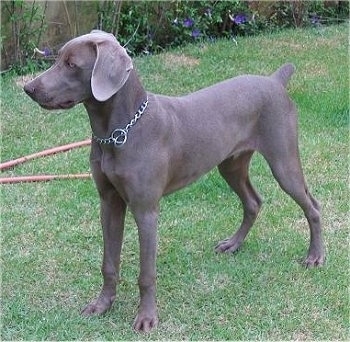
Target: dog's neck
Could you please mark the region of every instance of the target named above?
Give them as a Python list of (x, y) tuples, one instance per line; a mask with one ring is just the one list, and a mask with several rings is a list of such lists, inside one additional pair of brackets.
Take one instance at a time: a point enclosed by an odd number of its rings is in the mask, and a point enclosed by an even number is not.
[(120, 90), (108, 100), (102, 103), (92, 98), (84, 102), (84, 105), (89, 115), (90, 123), (94, 135), (101, 138), (106, 138), (110, 136), (111, 132), (117, 128), (122, 128), (126, 126), (134, 116), (140, 106), (146, 99), (147, 95), (135, 71), (131, 70), (128, 80)]

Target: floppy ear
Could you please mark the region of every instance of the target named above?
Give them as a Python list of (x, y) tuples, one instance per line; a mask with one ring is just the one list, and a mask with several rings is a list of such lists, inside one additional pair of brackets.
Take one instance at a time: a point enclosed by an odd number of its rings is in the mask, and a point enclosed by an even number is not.
[(117, 42), (106, 40), (96, 44), (97, 55), (91, 78), (91, 86), (93, 95), (95, 99), (101, 102), (108, 100), (111, 97), (123, 86), (129, 77), (130, 71), (133, 67), (131, 58), (127, 54), (124, 48)]

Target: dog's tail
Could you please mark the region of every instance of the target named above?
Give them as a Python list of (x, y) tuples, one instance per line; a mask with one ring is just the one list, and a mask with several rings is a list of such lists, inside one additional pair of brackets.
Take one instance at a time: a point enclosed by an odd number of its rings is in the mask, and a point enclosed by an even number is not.
[(287, 86), (287, 84), (295, 70), (295, 66), (292, 64), (290, 63), (282, 65), (277, 71), (276, 71), (270, 76), (278, 81), (285, 87)]

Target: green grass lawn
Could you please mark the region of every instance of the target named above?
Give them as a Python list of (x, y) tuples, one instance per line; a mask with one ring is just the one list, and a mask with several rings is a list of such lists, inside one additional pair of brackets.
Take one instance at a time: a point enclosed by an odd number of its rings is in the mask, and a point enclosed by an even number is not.
[[(219, 41), (213, 44), (191, 45), (154, 56), (137, 58), (135, 62), (146, 88), (150, 91), (175, 95), (184, 94), (233, 76), (245, 73), (269, 74), (286, 61), (294, 63), (298, 68), (289, 85), (289, 92), (299, 108), (299, 138), (303, 167), (311, 191), (322, 204), (324, 233), (327, 255), (326, 265), (318, 269), (304, 269), (299, 262), (306, 256), (309, 240), (308, 227), (300, 208), (280, 190), (264, 160), (258, 154), (252, 161), (251, 179), (264, 198), (263, 209), (251, 233), (238, 253), (229, 255), (217, 255), (212, 251), (217, 242), (231, 234), (239, 225), (242, 213), (239, 202), (215, 170), (202, 178), (192, 186), (163, 199), (159, 226), (158, 281), (159, 328), (148, 335), (135, 334), (131, 327), (138, 304), (138, 247), (137, 228), (128, 214), (122, 258), (121, 281), (116, 302), (111, 311), (101, 317), (84, 318), (79, 315), (80, 309), (99, 292), (101, 284), (102, 239), (99, 218), (99, 201), (92, 180), (72, 180), (6, 185), (1, 185), (2, 285), (2, 340), (299, 340), (349, 340), (349, 298), (348, 145), (349, 86), (348, 25), (313, 30), (290, 30), (275, 34), (238, 39), (238, 46), (231, 41)], [(81, 105), (69, 111), (47, 112), (29, 99), (18, 85), (22, 79), (7, 76), (2, 79), (1, 105), (2, 119), (2, 162), (7, 160), (55, 146), (88, 138), (91, 134), (86, 113)], [(1, 175), (25, 175), (37, 173), (72, 173), (89, 171), (88, 147), (24, 164)]]

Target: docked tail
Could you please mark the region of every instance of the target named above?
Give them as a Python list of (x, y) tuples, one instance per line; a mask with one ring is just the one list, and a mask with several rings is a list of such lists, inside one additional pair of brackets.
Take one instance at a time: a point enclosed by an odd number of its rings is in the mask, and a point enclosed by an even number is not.
[(270, 76), (275, 79), (281, 83), (284, 87), (286, 87), (288, 82), (295, 70), (295, 66), (292, 64), (290, 63), (282, 65), (277, 71), (276, 71)]

